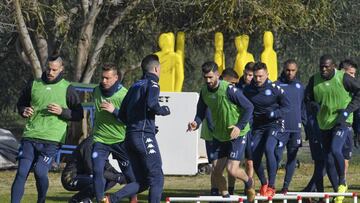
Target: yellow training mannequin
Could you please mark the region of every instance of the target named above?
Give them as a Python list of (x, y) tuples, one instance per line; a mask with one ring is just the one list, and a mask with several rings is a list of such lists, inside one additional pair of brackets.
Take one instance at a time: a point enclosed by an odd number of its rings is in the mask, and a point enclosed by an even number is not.
[(273, 48), (274, 39), (273, 36), (272, 32), (268, 31), (267, 30), (264, 34), (263, 39), (264, 45), (264, 49), (261, 55), (261, 61), (267, 65), (267, 67), (269, 75), (269, 79), (272, 81), (276, 81), (278, 76), (277, 63), (277, 55)]
[(237, 53), (235, 62), (234, 67), (234, 69), (238, 74), (240, 78), (243, 74), (243, 71), (245, 67), (245, 65), (249, 62), (254, 62), (254, 58), (252, 54), (248, 52), (247, 51), (249, 43), (249, 36), (247, 35), (240, 35), (235, 38), (235, 45), (238, 52)]
[(183, 84), (184, 78), (184, 67), (183, 62), (184, 60), (180, 53), (175, 52), (175, 38), (173, 33), (169, 32), (170, 33), (162, 33), (159, 38), (159, 46), (161, 50), (155, 53), (159, 58), (161, 66), (160, 79), (159, 83), (160, 85), (160, 91), (173, 92), (181, 92)]
[(183, 32), (178, 32), (176, 38), (176, 53), (180, 54), (183, 60), (183, 64), (184, 64), (185, 58), (185, 33)]
[(223, 38), (223, 34), (220, 32), (216, 32), (215, 35), (215, 49), (214, 60), (218, 67), (219, 74), (223, 73), (222, 72), (225, 68), (225, 56), (223, 50), (223, 43), (224, 45)]

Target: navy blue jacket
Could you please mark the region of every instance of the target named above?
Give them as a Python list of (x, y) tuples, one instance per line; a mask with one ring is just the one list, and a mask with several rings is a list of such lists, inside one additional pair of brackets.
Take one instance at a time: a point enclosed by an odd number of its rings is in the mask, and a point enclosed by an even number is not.
[[(244, 129), (250, 118), (253, 110), (253, 106), (249, 100), (244, 96), (241, 90), (231, 85), (227, 88), (227, 95), (230, 101), (239, 107), (240, 107), (244, 109), (244, 111), (240, 118), (238, 123), (236, 125), (240, 130)], [(198, 128), (202, 121), (205, 117), (207, 108), (208, 108), (204, 101), (203, 100), (201, 95), (200, 93), (200, 97), (198, 101), (197, 108), (197, 112), (194, 120), (196, 121)], [(214, 92), (218, 91), (217, 90), (217, 89), (213, 90), (209, 90), (209, 91)]]
[(281, 75), (275, 83), (277, 85), (281, 87), (285, 92), (285, 93), (291, 102), (290, 108), (289, 112), (285, 113), (284, 117), (285, 127), (285, 131), (290, 132), (300, 132), (301, 130), (301, 126), (302, 122), (305, 126), (307, 117), (306, 114), (306, 109), (305, 105), (304, 100), (305, 89), (301, 82), (297, 79), (290, 81), (284, 76), (286, 75), (281, 74)]
[(244, 76), (242, 76), (239, 80), (239, 81), (236, 85), (236, 87), (242, 90), (247, 86), (247, 85), (244, 80)]
[(159, 102), (159, 98), (160, 88), (158, 83), (159, 79), (155, 74), (149, 73), (145, 73), (143, 77), (132, 85), (128, 91), (123, 101), (118, 115), (121, 121), (126, 124), (126, 132), (142, 132), (155, 133), (155, 115), (160, 115), (164, 116), (170, 114), (170, 109), (166, 106), (160, 106)]
[(269, 80), (265, 81), (263, 85), (259, 87), (256, 84), (254, 80), (252, 80), (251, 84), (244, 88), (244, 95), (252, 102), (254, 107), (253, 116), (253, 129), (265, 125), (278, 123), (282, 121), (285, 115), (290, 109), (290, 102), (288, 98), (285, 94), (283, 89), (282, 89), (274, 83)]

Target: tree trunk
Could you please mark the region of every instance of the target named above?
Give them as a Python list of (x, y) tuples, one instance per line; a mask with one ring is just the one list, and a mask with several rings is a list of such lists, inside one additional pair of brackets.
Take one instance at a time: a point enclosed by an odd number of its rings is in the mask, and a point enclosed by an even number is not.
[(42, 73), (41, 65), (35, 50), (32, 43), (30, 36), (23, 17), (21, 10), (21, 6), (19, 0), (14, 0), (15, 17), (20, 40), (23, 48), (28, 59), (32, 67), (32, 71), (35, 78), (40, 78)]
[(92, 7), (90, 12), (87, 17), (86, 15), (85, 18), (84, 23), (82, 27), (80, 32), (80, 36), (77, 48), (77, 52), (75, 70), (74, 80), (76, 81), (80, 81), (81, 77), (82, 77), (83, 71), (87, 63), (90, 50), (92, 41), (93, 33), (93, 31), (95, 24), (96, 19), (102, 7), (102, 0), (100, 3), (98, 0), (94, 0), (92, 4)]

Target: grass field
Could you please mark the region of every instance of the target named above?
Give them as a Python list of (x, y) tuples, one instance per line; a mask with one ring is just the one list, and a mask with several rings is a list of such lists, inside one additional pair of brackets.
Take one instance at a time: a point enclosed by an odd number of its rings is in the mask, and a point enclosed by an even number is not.
[[(210, 186), (209, 179), (209, 175), (199, 175), (193, 176), (166, 176), (163, 197), (163, 199), (168, 196), (189, 196), (208, 195)], [(299, 169), (296, 171), (291, 184), (290, 191), (299, 191), (308, 183), (313, 171), (313, 166), (311, 162), (308, 147), (304, 146), (301, 150), (298, 158), (301, 164)], [(74, 193), (66, 191), (61, 185), (60, 178), (60, 172), (51, 172), (49, 175), (50, 185), (47, 197), (47, 202), (51, 203), (56, 202), (67, 202), (69, 198)], [(354, 150), (354, 156), (351, 162), (348, 175), (349, 192), (360, 192), (360, 150)], [(9, 170), (5, 171), (0, 171), (0, 203), (10, 202), (10, 193), (11, 187), (16, 171), (14, 170)], [(37, 196), (35, 182), (32, 172), (26, 184), (25, 194), (22, 202), (29, 203), (36, 202)], [(276, 184), (276, 188), (281, 189), (283, 176), (284, 176), (284, 170), (280, 169), (278, 173)], [(243, 184), (237, 181), (236, 186), (236, 192), (240, 194), (243, 190)], [(143, 192), (139, 197), (140, 202), (146, 202), (147, 197), (147, 193)], [(325, 180), (325, 191), (331, 191), (330, 183), (326, 177)], [(256, 179), (256, 189), (259, 189), (259, 183)], [(118, 186), (109, 192), (112, 192), (121, 187)], [(351, 202), (350, 199), (343, 202)]]

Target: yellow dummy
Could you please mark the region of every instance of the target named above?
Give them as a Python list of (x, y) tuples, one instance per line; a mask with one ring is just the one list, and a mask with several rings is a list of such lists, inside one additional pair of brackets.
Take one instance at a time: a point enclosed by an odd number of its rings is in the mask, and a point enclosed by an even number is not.
[(247, 35), (240, 35), (235, 38), (235, 45), (238, 52), (237, 53), (235, 62), (234, 67), (234, 69), (238, 74), (240, 78), (243, 74), (243, 71), (245, 67), (245, 65), (249, 62), (254, 62), (254, 58), (252, 54), (248, 52), (247, 51), (249, 43), (249, 36)]
[(176, 53), (178, 53), (181, 57), (184, 65), (185, 63), (185, 33), (183, 32), (178, 32), (176, 38)]
[[(155, 53), (159, 58), (161, 66), (161, 70), (160, 75), (161, 75), (159, 83), (160, 85), (160, 91), (171, 92), (181, 92), (183, 84), (184, 78), (184, 67), (183, 63), (184, 59), (180, 53), (175, 52), (175, 38), (173, 33), (169, 32), (170, 33), (162, 33), (159, 38), (159, 46), (161, 50)], [(183, 43), (179, 43), (184, 45), (185, 37)], [(185, 53), (182, 51), (183, 55)]]
[(264, 49), (261, 55), (261, 61), (267, 65), (268, 72), (269, 74), (269, 79), (272, 81), (276, 81), (278, 76), (277, 63), (277, 55), (273, 48), (274, 38), (272, 32), (268, 31), (267, 30), (264, 34), (263, 39), (264, 45)]
[(222, 72), (225, 68), (225, 56), (223, 50), (223, 46), (224, 42), (223, 39), (223, 34), (220, 32), (216, 32), (215, 35), (215, 49), (214, 60), (218, 67), (219, 74), (223, 73)]

